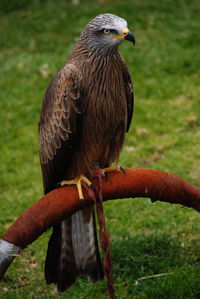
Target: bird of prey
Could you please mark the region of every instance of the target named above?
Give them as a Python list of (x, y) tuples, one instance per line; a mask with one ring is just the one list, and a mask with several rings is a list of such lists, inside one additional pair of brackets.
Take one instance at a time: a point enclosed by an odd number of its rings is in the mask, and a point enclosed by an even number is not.
[[(131, 41), (135, 44), (134, 35), (129, 31), (126, 20), (109, 13), (99, 15), (90, 21), (83, 30), (70, 55), (67, 62), (55, 75), (49, 84), (45, 93), (41, 110), (39, 125), (39, 148), (44, 190), (45, 194), (56, 188), (60, 181), (61, 185), (70, 184), (77, 184), (79, 196), (83, 201), (81, 182), (90, 183), (88, 179), (92, 177), (96, 168), (103, 169), (108, 168), (113, 162), (117, 164), (124, 141), (125, 134), (129, 129), (133, 112), (133, 89), (129, 72), (124, 59), (118, 50), (119, 44), (125, 40)], [(93, 283), (103, 278), (103, 272), (98, 247), (94, 214), (93, 209), (84, 207), (81, 211), (76, 212), (68, 219), (54, 226), (52, 234), (49, 241), (45, 265), (45, 277), (48, 284), (53, 283), (57, 284), (58, 290), (62, 292), (73, 284), (78, 276), (89, 276)]]

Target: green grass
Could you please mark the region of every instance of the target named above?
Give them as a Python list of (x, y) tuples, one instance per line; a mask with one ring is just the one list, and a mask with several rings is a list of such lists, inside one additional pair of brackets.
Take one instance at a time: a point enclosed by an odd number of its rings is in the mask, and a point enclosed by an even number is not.
[[(0, 230), (1, 236), (18, 216), (43, 194), (38, 152), (37, 128), (42, 98), (50, 78), (65, 62), (81, 29), (96, 15), (103, 12), (112, 12), (125, 18), (136, 37), (136, 45), (134, 49), (130, 43), (124, 43), (120, 48), (127, 62), (134, 82), (135, 98), (135, 112), (131, 130), (127, 135), (125, 145), (119, 163), (125, 167), (146, 167), (172, 172), (198, 186), (200, 177), (200, 66), (200, 25), (199, 16), (200, 4), (199, 0), (158, 1), (154, 0), (96, 1), (82, 0), (76, 7), (69, 1), (23, 1), (21, 5), (15, 6), (15, 1), (6, 10), (6, 1), (2, 1), (0, 19), (0, 159)], [(104, 205), (107, 224), (110, 233), (114, 267), (116, 298), (200, 298), (200, 267), (199, 260), (200, 238), (199, 234), (200, 230), (199, 216), (195, 211), (164, 203), (152, 203), (147, 199), (130, 199), (108, 202)], [(0, 285), (0, 298), (59, 298), (55, 287), (46, 285), (43, 272), (46, 249), (50, 232), (47, 232), (25, 250), (22, 255), (13, 262)], [(91, 286), (87, 279), (79, 279), (71, 289), (59, 296), (61, 298), (107, 298), (106, 280)], [(168, 275), (140, 280), (136, 283), (137, 279), (162, 273), (173, 273)]]

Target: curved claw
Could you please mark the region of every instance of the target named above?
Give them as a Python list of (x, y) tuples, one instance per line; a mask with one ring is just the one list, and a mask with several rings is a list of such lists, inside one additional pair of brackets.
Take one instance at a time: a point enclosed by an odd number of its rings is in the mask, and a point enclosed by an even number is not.
[(95, 195), (97, 193), (96, 189), (93, 184), (90, 184), (90, 188), (94, 191)]
[(122, 171), (124, 175), (126, 174), (124, 168), (120, 166), (119, 169), (120, 170)]
[(107, 183), (108, 179), (108, 172), (105, 171), (104, 176), (105, 176), (105, 180)]
[(63, 185), (60, 184), (63, 182), (59, 182), (58, 184), (57, 182), (57, 188), (59, 188)]
[(83, 204), (85, 202), (84, 198), (82, 198), (84, 197), (80, 198), (80, 200)]

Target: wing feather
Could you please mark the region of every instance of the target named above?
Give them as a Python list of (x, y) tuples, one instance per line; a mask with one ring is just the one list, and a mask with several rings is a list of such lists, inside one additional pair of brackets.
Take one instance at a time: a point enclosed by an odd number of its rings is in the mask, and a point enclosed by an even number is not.
[(133, 114), (134, 106), (134, 98), (133, 87), (131, 79), (130, 73), (127, 66), (125, 61), (122, 55), (119, 56), (121, 56), (121, 60), (123, 69), (123, 76), (125, 89), (127, 104), (127, 124), (126, 133), (129, 130)]
[(67, 165), (71, 160), (73, 154), (72, 149), (74, 147), (75, 141), (80, 135), (80, 118), (82, 110), (81, 103), (82, 87), (83, 83), (81, 72), (72, 64), (67, 64), (58, 71), (51, 81), (46, 90), (40, 115), (39, 130), (39, 147), (41, 166), (42, 168), (43, 180), (45, 192), (49, 191), (55, 187), (55, 186), (64, 174), (64, 170), (68, 167)]

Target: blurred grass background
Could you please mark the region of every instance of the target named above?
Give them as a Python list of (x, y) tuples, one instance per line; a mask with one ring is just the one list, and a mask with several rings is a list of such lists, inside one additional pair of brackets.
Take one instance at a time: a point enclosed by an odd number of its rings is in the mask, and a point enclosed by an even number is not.
[[(126, 142), (119, 163), (125, 167), (146, 167), (172, 172), (199, 186), (200, 170), (200, 56), (200, 0), (194, 0), (140, 0), (109, 0), (93, 1), (85, 0), (75, 1), (57, 0), (10, 1), (0, 0), (0, 7), (0, 228), (1, 236), (19, 215), (43, 194), (38, 152), (38, 140), (37, 131), (40, 109), (44, 92), (48, 83), (57, 70), (64, 64), (76, 40), (84, 26), (98, 13), (111, 12), (126, 19), (136, 38), (136, 48), (127, 42), (120, 46), (120, 50), (127, 62), (134, 82), (135, 98), (135, 113), (131, 129), (126, 138)], [(104, 203), (107, 225), (110, 233), (114, 267), (116, 298), (200, 298), (200, 267), (199, 263), (200, 233), (199, 215), (195, 211), (164, 203), (152, 203), (147, 199), (131, 199)], [(24, 251), (22, 256), (13, 262), (0, 285), (0, 298), (58, 298), (57, 288), (45, 284), (43, 269), (46, 250), (50, 230)], [(107, 298), (107, 290), (105, 281), (92, 285), (85, 279), (79, 279), (71, 289), (59, 296), (61, 298)], [(141, 280), (135, 283), (137, 279), (160, 273), (169, 273), (169, 275)]]

